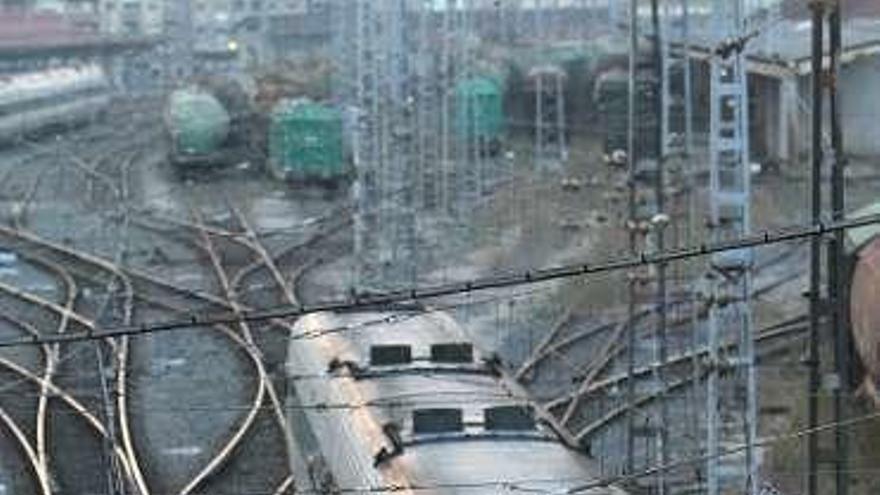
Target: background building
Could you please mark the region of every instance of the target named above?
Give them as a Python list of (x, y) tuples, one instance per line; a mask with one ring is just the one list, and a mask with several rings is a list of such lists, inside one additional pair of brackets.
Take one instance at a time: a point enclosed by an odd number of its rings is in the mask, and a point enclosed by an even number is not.
[(100, 28), (102, 32), (123, 35), (157, 35), (163, 33), (164, 7), (164, 0), (100, 0), (99, 8)]

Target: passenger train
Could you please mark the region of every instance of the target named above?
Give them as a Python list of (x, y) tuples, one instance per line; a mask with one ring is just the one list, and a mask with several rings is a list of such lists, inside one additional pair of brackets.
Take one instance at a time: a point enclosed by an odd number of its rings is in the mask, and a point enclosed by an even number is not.
[[(439, 311), (401, 314), (364, 313), (352, 314), (318, 313), (299, 319), (289, 346), (287, 373), (295, 393), (288, 406), (293, 424), (307, 425), (308, 437), (317, 439), (310, 451), (303, 453), (303, 441), (290, 451), (306, 458), (312, 486), (307, 488), (323, 493), (390, 491), (452, 494), (541, 492), (558, 494), (598, 479), (596, 464), (585, 451), (550, 426), (551, 421), (527, 399), (525, 392), (503, 374), (496, 359), (481, 357), (461, 327), (448, 315)], [(622, 489), (612, 486), (577, 492), (592, 495), (623, 495)]]
[(75, 67), (50, 69), (37, 72), (0, 76), (0, 142), (7, 143), (39, 132), (51, 127), (76, 125), (102, 116), (110, 104), (111, 86), (101, 66), (92, 64)]

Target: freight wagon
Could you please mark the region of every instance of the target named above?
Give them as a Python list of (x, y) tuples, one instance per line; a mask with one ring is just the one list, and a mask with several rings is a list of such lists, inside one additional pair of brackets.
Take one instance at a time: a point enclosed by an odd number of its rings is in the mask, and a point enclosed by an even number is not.
[(222, 166), (261, 160), (264, 128), (258, 125), (255, 109), (253, 82), (244, 77), (236, 78), (202, 78), (187, 87), (172, 92), (167, 99), (165, 111), (165, 127), (169, 142), (169, 161), (182, 173), (195, 173)]
[(468, 141), (468, 146), (485, 156), (495, 156), (500, 151), (504, 136), (505, 128), (505, 118), (503, 106), (503, 86), (499, 79), (486, 76), (476, 76), (460, 80), (454, 89), (455, 111), (454, 121), (457, 138)]
[[(864, 392), (874, 403), (876, 407), (880, 407), (880, 341), (880, 266), (880, 225), (870, 225), (847, 231), (847, 246), (849, 253), (848, 271), (850, 275), (849, 294), (849, 308), (850, 328), (855, 349), (860, 359), (864, 372), (862, 383)], [(880, 202), (852, 214), (855, 217), (880, 214)]]
[(280, 180), (318, 183), (331, 186), (335, 186), (348, 177), (350, 170), (345, 150), (342, 112), (334, 107), (305, 100), (286, 99), (279, 102), (271, 113), (268, 132), (268, 166), (273, 175)]
[(197, 167), (205, 167), (223, 163), (223, 147), (229, 137), (231, 119), (228, 112), (216, 97), (209, 92), (196, 86), (173, 91), (167, 101), (164, 118), (169, 144), (169, 162), (181, 169), (188, 170)]

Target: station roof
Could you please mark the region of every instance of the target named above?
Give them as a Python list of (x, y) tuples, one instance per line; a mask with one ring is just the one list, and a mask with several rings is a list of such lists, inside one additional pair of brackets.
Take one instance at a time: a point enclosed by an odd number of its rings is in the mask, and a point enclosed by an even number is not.
[(4, 11), (0, 14), (0, 58), (54, 55), (66, 52), (89, 51), (132, 47), (155, 43), (158, 40), (141, 37), (110, 37), (82, 27), (69, 22), (59, 14), (51, 12), (36, 12)]
[(57, 14), (46, 12), (0, 12), (0, 48), (31, 46), (43, 46), (81, 43), (96, 37), (98, 35), (76, 27)]
[[(784, 19), (769, 22), (760, 35), (747, 43), (747, 56), (752, 71), (769, 75), (806, 75), (812, 71), (810, 56), (811, 46), (811, 24), (810, 20), (794, 19)], [(843, 49), (842, 63), (849, 63), (861, 57), (880, 54), (880, 18), (862, 17), (846, 20), (843, 27)], [(708, 58), (714, 41), (709, 26), (709, 19), (696, 20), (693, 30), (693, 50), (697, 58)]]

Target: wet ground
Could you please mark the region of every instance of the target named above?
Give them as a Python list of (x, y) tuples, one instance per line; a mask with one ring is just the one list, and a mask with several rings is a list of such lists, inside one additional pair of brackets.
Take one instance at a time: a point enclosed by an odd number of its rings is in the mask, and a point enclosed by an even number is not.
[[(157, 113), (140, 113), (136, 124), (123, 111), (102, 122), (60, 135), (37, 138), (29, 146), (0, 149), (0, 174), (7, 178), (0, 193), (0, 212), (5, 220), (46, 239), (188, 289), (218, 293), (216, 278), (195, 242), (196, 235), (179, 224), (193, 222), (197, 212), (208, 224), (222, 227), (229, 224), (234, 208), (243, 213), (273, 249), (299, 242), (309, 233), (310, 225), (337, 205), (340, 196), (274, 182), (257, 168), (238, 167), (206, 173), (197, 180), (182, 179), (166, 162)], [(257, 390), (254, 366), (242, 349), (216, 329), (193, 329), (132, 339), (129, 365), (128, 400), (133, 441), (147, 484), (154, 494), (180, 491), (224, 445), (245, 416)], [(79, 415), (56, 400), (50, 401), (50, 472), (62, 493), (105, 493), (111, 478), (108, 447)], [(272, 493), (287, 475), (286, 446), (270, 407), (262, 407), (247, 435), (221, 473), (202, 482), (200, 490), (213, 491), (212, 486), (224, 486), (224, 491)], [(56, 382), (108, 425), (119, 409), (106, 407), (96, 356), (100, 346), (107, 371), (105, 383), (113, 387), (113, 355), (104, 344), (63, 344)], [(63, 301), (62, 282), (57, 276), (7, 255), (0, 267), (0, 281), (59, 304)], [(7, 429), (0, 428), (0, 493), (36, 494), (33, 471)], [(35, 434), (34, 417), (39, 388), (3, 370), (0, 406), (6, 407), (32, 443)], [(90, 274), (76, 266), (67, 266), (80, 288), (76, 310), (108, 326), (121, 325), (120, 306), (111, 303), (109, 311), (100, 309), (108, 296), (108, 286), (85, 282)], [(5, 296), (0, 299), (0, 309), (46, 328), (58, 322), (40, 315), (23, 302)], [(41, 374), (43, 365), (37, 347), (4, 348), (0, 356)], [(137, 322), (165, 321), (181, 315), (140, 302), (134, 315)], [(22, 337), (19, 329), (4, 324), (0, 326), (1, 338)], [(274, 373), (284, 356), (270, 353), (268, 367)], [(193, 299), (188, 310), (211, 306)], [(19, 396), (12, 403), (7, 392)], [(68, 460), (75, 451), (76, 463)], [(257, 344), (270, 345), (264, 338)]]

